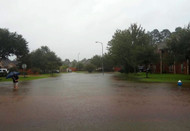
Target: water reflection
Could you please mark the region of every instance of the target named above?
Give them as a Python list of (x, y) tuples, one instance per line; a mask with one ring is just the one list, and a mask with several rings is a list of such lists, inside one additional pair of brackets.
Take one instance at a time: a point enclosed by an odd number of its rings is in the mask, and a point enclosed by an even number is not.
[(27, 96), (30, 90), (29, 86), (30, 84), (30, 82), (19, 82), (19, 87), (18, 89), (14, 89), (13, 87), (13, 83), (11, 82), (2, 82), (0, 86), (0, 104), (6, 104), (11, 103), (18, 102), (24, 99), (25, 97), (26, 96)]
[[(110, 74), (105, 74), (103, 77), (102, 74), (92, 74), (71, 73), (67, 74), (64, 74), (58, 77), (22, 82), (19, 83), (19, 89), (14, 91), (12, 83), (10, 82), (1, 83), (0, 88), (0, 123), (4, 126), (0, 126), (0, 130), (11, 130), (15, 129), (20, 130), (30, 129), (45, 130), (51, 129), (68, 130), (121, 130), (121, 126), (123, 130), (133, 130), (132, 126), (136, 129), (153, 130), (159, 130), (161, 126), (168, 130), (173, 130), (178, 129), (183, 130), (190, 129), (189, 123), (190, 119), (189, 109), (190, 111), (190, 89), (188, 84), (183, 84), (183, 86), (179, 88), (176, 84), (168, 83), (170, 84), (162, 83), (137, 83), (117, 80)], [(179, 124), (182, 120), (184, 122)]]

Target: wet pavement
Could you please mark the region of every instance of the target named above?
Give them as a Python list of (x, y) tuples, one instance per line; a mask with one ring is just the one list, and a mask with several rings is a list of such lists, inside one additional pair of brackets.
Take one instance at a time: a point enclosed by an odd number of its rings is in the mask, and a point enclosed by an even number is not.
[(46, 131), (124, 131), (129, 130), (154, 131), (152, 130), (161, 131), (190, 131), (190, 85), (187, 84), (180, 88), (176, 84), (154, 83), (138, 83), (115, 80), (112, 74), (93, 74), (71, 73), (67, 73), (55, 78), (50, 78), (30, 81), (20, 82), (20, 88), (16, 91), (12, 89), (13, 86), (11, 82), (0, 82), (0, 131)]

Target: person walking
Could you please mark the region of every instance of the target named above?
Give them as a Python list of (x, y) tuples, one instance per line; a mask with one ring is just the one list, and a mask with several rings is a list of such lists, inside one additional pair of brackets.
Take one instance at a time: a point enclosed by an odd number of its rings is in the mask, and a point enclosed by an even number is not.
[(19, 78), (18, 75), (14, 74), (12, 78), (13, 79), (14, 89), (18, 89), (18, 82)]

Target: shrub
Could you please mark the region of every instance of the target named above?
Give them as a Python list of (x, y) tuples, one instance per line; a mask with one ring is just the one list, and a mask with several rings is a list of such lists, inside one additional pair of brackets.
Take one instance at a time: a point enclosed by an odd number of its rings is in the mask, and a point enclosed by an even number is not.
[(95, 66), (92, 64), (88, 64), (85, 66), (85, 70), (86, 70), (90, 73), (95, 70)]

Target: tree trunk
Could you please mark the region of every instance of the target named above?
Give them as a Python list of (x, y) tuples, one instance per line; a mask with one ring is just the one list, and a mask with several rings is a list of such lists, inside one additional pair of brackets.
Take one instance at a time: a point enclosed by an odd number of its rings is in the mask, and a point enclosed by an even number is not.
[(176, 74), (176, 62), (174, 60), (174, 74)]

